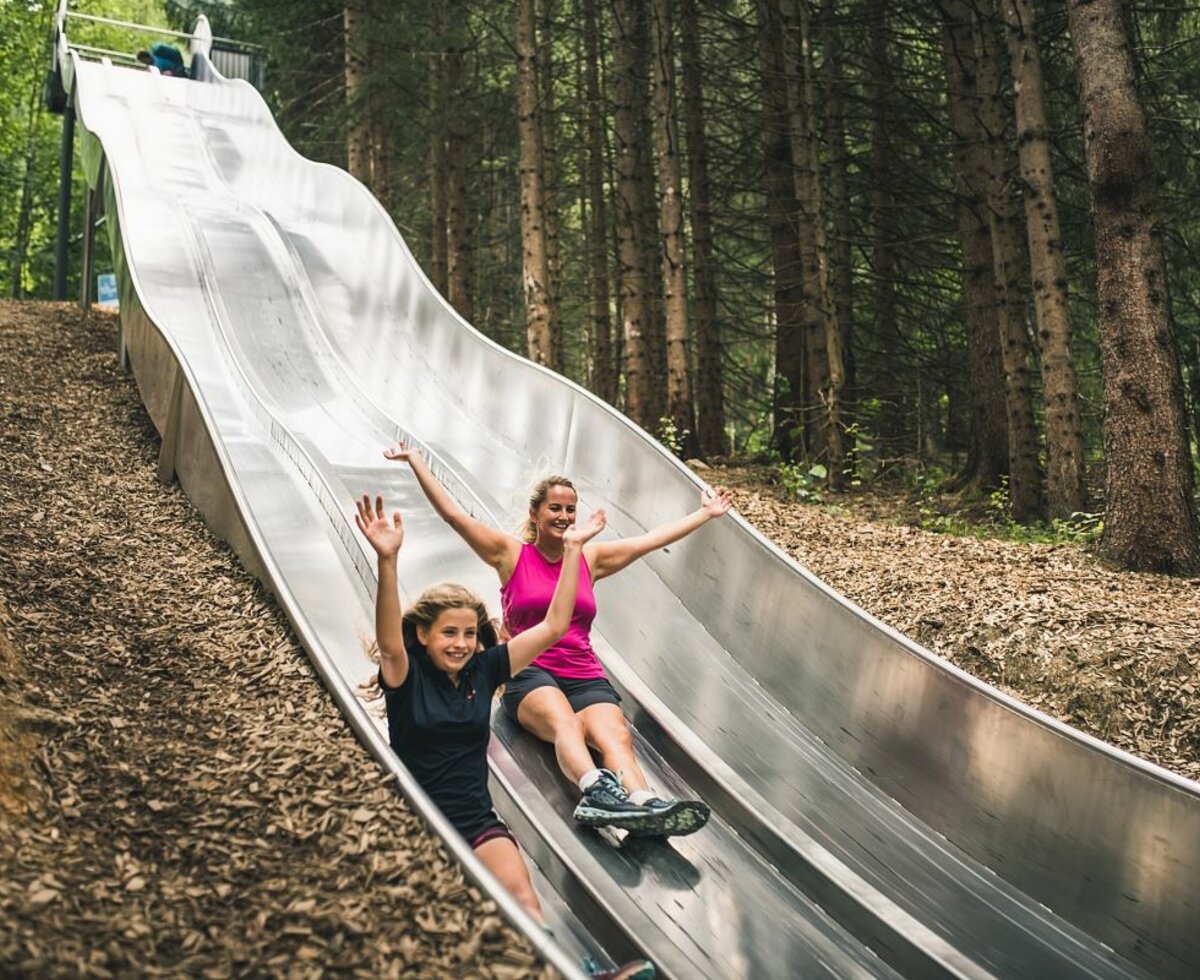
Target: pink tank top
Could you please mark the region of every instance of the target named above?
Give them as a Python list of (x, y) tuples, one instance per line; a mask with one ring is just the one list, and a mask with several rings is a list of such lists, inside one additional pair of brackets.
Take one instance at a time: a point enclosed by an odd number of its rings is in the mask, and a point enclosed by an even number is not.
[[(561, 569), (561, 562), (550, 563), (532, 543), (524, 543), (510, 579), (500, 589), (505, 624), (511, 636), (515, 636), (541, 622), (546, 616)], [(566, 634), (531, 663), (554, 675), (569, 679), (586, 679), (604, 677), (605, 673), (590, 643), (590, 629), (597, 610), (590, 572), (586, 559), (582, 558), (576, 602), (570, 625)]]

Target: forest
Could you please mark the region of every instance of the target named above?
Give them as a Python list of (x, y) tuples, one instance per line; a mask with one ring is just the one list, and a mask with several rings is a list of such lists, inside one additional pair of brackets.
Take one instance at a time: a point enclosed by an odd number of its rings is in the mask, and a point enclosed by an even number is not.
[[(489, 2), (81, 0), (72, 9), (186, 31), (204, 11), (217, 34), (263, 45), (267, 58), (265, 96), (287, 138), (305, 156), (349, 169), (385, 206), (431, 280), (465, 319), (498, 343), (562, 373), (618, 407), (685, 459), (761, 461), (799, 494), (835, 495), (922, 484), (997, 504), (1014, 524), (1095, 530), (1100, 554), (1118, 567), (1187, 575), (1200, 572), (1196, 490), (1200, 410), (1200, 195), (1200, 5), (1100, 0), (544, 0)], [(7, 296), (52, 297), (61, 123), (42, 104), (54, 2), (0, 0), (0, 246), (9, 257)], [(146, 42), (111, 26), (85, 25), (89, 43), (117, 49)]]

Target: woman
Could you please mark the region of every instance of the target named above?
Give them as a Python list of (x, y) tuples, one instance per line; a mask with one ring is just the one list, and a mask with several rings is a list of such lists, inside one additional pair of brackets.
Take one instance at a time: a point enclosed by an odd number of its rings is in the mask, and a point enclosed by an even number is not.
[[(573, 815), (583, 825), (617, 827), (638, 834), (669, 836), (696, 832), (708, 821), (709, 808), (701, 802), (664, 799), (649, 786), (633, 751), (632, 737), (615, 692), (590, 644), (590, 627), (596, 611), (592, 583), (614, 574), (642, 556), (669, 545), (730, 510), (732, 501), (724, 489), (703, 491), (700, 507), (689, 515), (632, 538), (606, 542), (590, 541), (585, 545), (574, 614), (567, 634), (509, 682), (502, 700), (506, 711), (524, 728), (554, 746), (560, 769), (584, 794)], [(569, 479), (554, 475), (536, 483), (529, 497), (529, 517), (521, 540), (472, 518), (445, 491), (419, 453), (402, 444), (384, 451), (385, 458), (409, 463), (422, 489), (438, 513), (499, 576), (507, 631), (514, 637), (544, 617), (564, 557), (566, 536), (576, 519), (577, 495)], [(589, 748), (600, 754), (601, 767), (596, 767)]]

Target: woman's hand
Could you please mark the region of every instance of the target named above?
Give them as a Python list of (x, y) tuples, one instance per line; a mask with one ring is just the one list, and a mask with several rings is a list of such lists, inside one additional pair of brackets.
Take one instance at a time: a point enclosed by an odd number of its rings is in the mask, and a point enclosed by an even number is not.
[(701, 509), (711, 518), (723, 516), (732, 508), (732, 500), (728, 491), (721, 487), (703, 489), (701, 496)]
[(376, 497), (374, 508), (372, 508), (369, 495), (364, 494), (362, 501), (356, 501), (357, 511), (355, 518), (357, 526), (370, 543), (380, 558), (389, 558), (397, 555), (402, 545), (404, 534), (401, 515), (398, 511), (393, 512), (392, 521), (388, 522), (384, 509), (382, 495)]
[(564, 545), (576, 545), (580, 547), (603, 530), (606, 525), (606, 515), (603, 509), (595, 511), (591, 514), (587, 523), (582, 527), (574, 524), (564, 532), (563, 537)]
[(414, 457), (419, 457), (419, 451), (415, 448), (410, 448), (406, 440), (401, 442), (386, 449), (383, 452), (384, 457), (394, 461), (411, 463)]

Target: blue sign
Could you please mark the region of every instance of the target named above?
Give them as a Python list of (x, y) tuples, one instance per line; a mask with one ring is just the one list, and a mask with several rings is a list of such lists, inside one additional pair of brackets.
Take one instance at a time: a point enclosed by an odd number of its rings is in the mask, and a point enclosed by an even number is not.
[(97, 301), (98, 305), (115, 309), (119, 308), (119, 301), (116, 277), (114, 273), (105, 273), (97, 275)]

